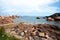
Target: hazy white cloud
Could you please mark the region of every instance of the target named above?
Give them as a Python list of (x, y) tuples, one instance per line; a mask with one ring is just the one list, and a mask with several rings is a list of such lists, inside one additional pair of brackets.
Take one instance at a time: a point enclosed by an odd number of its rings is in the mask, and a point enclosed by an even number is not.
[(48, 6), (49, 4), (60, 1), (58, 0), (0, 0), (0, 6), (2, 6), (3, 12), (7, 12), (7, 13), (11, 12), (12, 14), (16, 14), (20, 12), (28, 12), (26, 13), (31, 12), (35, 12), (33, 11), (42, 12), (51, 12), (51, 13), (56, 11), (57, 8), (55, 7)]

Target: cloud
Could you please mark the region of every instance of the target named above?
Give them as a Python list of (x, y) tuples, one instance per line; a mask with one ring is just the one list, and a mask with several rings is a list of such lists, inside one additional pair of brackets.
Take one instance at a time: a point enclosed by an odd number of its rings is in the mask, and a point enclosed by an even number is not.
[(1, 12), (5, 13), (5, 12), (9, 13), (10, 11), (11, 14), (15, 14), (23, 12), (27, 13), (34, 12), (41, 12), (39, 13), (44, 12), (48, 12), (52, 13), (56, 12), (57, 8), (55, 7), (48, 6), (49, 4), (54, 3), (60, 1), (58, 0), (0, 0), (0, 6), (1, 6), (3, 11)]

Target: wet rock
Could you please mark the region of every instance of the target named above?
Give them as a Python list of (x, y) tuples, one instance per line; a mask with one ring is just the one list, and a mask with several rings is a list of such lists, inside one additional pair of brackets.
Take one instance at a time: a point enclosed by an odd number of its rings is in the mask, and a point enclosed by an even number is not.
[(40, 17), (36, 17), (36, 19), (40, 19)]

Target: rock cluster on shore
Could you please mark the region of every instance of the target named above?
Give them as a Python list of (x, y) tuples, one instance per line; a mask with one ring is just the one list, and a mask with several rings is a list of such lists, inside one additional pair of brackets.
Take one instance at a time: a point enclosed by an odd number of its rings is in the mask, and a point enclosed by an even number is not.
[(45, 17), (46, 20), (51, 21), (60, 21), (60, 13), (55, 13), (55, 14), (48, 16)]
[(13, 16), (7, 16), (10, 18), (14, 19), (15, 18), (19, 18), (19, 16), (15, 15), (11, 15)]
[(11, 18), (12, 19), (20, 17), (16, 15), (11, 15), (13, 16), (0, 16), (0, 18)]
[(52, 29), (59, 29), (60, 30), (60, 28), (57, 27), (57, 26), (46, 24), (27, 24), (23, 22), (20, 22), (19, 24), (15, 26), (10, 29), (9, 28), (5, 30), (7, 31), (8, 30), (10, 30), (10, 32), (9, 33), (14, 36), (21, 39), (22, 38), (24, 40), (59, 40), (57, 38), (57, 34), (52, 31)]
[(5, 17), (7, 18), (1, 17), (0, 20), (0, 24), (2, 24), (13, 23), (13, 20), (11, 18)]
[(0, 16), (0, 24), (2, 24), (13, 23), (13, 20), (11, 20), (20, 16), (16, 16), (12, 15), (14, 16)]

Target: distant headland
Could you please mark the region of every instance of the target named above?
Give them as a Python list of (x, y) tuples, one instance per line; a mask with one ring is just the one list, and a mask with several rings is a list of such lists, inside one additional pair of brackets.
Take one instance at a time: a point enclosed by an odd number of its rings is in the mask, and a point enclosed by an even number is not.
[(48, 21), (60, 21), (60, 13), (54, 13), (54, 14), (49, 16), (45, 16), (45, 19)]

